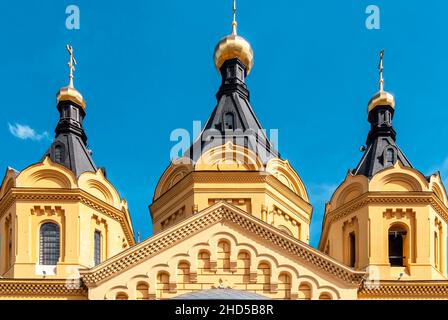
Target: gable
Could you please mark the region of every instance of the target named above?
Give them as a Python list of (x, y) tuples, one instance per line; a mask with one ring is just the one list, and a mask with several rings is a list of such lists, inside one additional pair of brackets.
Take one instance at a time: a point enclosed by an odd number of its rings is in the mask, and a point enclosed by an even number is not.
[(118, 293), (134, 299), (141, 293), (137, 288), (143, 286), (147, 292), (148, 297), (161, 299), (170, 298), (193, 291), (199, 291), (222, 287), (253, 292), (271, 298), (297, 298), (308, 296), (317, 299), (321, 295), (337, 299), (355, 299), (360, 281), (364, 273), (355, 271), (337, 263), (311, 247), (282, 233), (261, 221), (228, 204), (219, 203), (167, 230), (90, 270), (81, 272), (83, 280), (89, 288), (89, 299), (115, 299)]

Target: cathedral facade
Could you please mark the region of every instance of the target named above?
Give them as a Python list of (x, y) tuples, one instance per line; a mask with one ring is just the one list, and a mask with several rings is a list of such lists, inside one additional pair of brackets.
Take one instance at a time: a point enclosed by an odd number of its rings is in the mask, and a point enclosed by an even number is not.
[(381, 53), (379, 90), (368, 103), (367, 119), (371, 125), (363, 155), (357, 167), (349, 172), (327, 203), (318, 250), (309, 245), (309, 233), (312, 211), (306, 188), (299, 175), (269, 140), (251, 105), (249, 91), (245, 81), (254, 65), (254, 54), (250, 44), (237, 33), (237, 23), (234, 17), (231, 34), (223, 38), (215, 48), (214, 61), (222, 80), (217, 96), (217, 103), (200, 135), (182, 157), (171, 162), (159, 180), (150, 207), (154, 236), (136, 244), (127, 204), (107, 178), (105, 171), (96, 165), (88, 148), (83, 123), (87, 111), (84, 99), (73, 83), (74, 58), (72, 48), (67, 46), (70, 56), (70, 83), (57, 94), (57, 109), (60, 115), (53, 142), (40, 161), (19, 172), (11, 168), (7, 169), (0, 188), (0, 299), (148, 300), (153, 299), (270, 299), (313, 300), (398, 299), (448, 299), (448, 290), (446, 245), (448, 213), (447, 195), (439, 173), (426, 176), (413, 167), (397, 144), (393, 120), (395, 113), (395, 98), (384, 89)]

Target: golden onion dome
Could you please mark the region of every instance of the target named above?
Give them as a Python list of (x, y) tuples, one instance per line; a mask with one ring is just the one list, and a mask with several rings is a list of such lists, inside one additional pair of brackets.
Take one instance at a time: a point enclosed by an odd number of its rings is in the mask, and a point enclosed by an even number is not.
[(215, 49), (214, 55), (214, 59), (215, 65), (219, 73), (221, 67), (225, 61), (232, 59), (237, 58), (242, 61), (246, 68), (246, 75), (249, 74), (254, 64), (254, 53), (251, 46), (249, 42), (242, 37), (237, 34), (236, 9), (236, 1), (234, 0), (233, 5), (233, 15), (232, 30), (232, 34), (225, 37), (220, 40)]
[(379, 91), (372, 97), (368, 104), (368, 112), (372, 111), (372, 110), (378, 106), (389, 106), (393, 108), (395, 108), (395, 100), (394, 96), (390, 93), (386, 91)]
[(80, 92), (73, 87), (71, 86), (66, 86), (68, 87), (61, 88), (58, 93), (57, 96), (57, 101), (58, 103), (62, 101), (70, 101), (81, 107), (85, 110), (86, 106), (85, 100), (84, 99)]
[(215, 65), (218, 71), (219, 71), (224, 62), (228, 60), (236, 58), (240, 59), (247, 68), (246, 72), (249, 74), (254, 64), (254, 54), (251, 45), (242, 37), (236, 34), (232, 34), (227, 36), (220, 40), (215, 49), (214, 55), (214, 59)]

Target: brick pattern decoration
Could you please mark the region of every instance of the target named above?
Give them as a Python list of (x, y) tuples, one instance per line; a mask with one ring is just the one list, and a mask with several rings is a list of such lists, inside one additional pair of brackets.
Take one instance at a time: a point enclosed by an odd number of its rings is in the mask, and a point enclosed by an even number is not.
[(326, 256), (317, 250), (306, 244), (289, 236), (284, 234), (275, 228), (256, 218), (248, 215), (239, 209), (223, 202), (213, 206), (175, 226), (147, 240), (136, 246), (125, 251), (114, 258), (92, 269), (81, 272), (83, 280), (88, 287), (94, 287), (98, 284), (123, 271), (156, 255), (166, 248), (174, 246), (178, 242), (204, 229), (212, 224), (225, 221), (235, 224), (250, 233), (259, 236), (263, 241), (274, 245), (288, 254), (293, 256), (301, 262), (308, 263), (330, 274), (335, 277), (352, 285), (360, 284), (365, 273), (353, 270), (345, 266)]

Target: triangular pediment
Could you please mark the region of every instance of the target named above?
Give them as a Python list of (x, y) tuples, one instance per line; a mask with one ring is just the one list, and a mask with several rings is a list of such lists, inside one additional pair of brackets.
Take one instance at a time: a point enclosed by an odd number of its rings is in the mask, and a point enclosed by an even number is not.
[[(160, 286), (161, 274), (167, 275), (166, 291), (173, 295), (185, 293), (185, 283), (179, 284), (179, 271), (188, 266), (188, 287), (206, 290), (223, 285), (229, 288), (240, 289), (244, 286), (249, 291), (266, 291), (266, 295), (277, 292), (284, 285), (291, 286), (291, 293), (297, 294), (299, 283), (302, 279), (317, 289), (327, 287), (334, 291), (331, 295), (337, 299), (339, 289), (356, 291), (365, 273), (355, 271), (341, 264), (306, 244), (288, 235), (239, 209), (225, 202), (220, 202), (106, 261), (93, 269), (82, 271), (82, 279), (89, 288), (104, 298), (114, 290), (128, 290), (134, 278), (146, 279), (151, 292), (155, 294)], [(260, 268), (265, 269), (266, 274), (260, 278)], [(203, 262), (201, 252), (205, 252)], [(205, 263), (208, 269), (203, 269)], [(179, 267), (182, 262), (184, 267)]]

